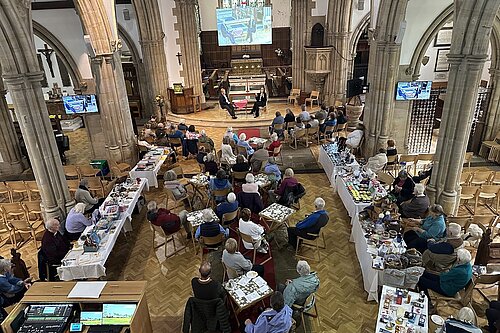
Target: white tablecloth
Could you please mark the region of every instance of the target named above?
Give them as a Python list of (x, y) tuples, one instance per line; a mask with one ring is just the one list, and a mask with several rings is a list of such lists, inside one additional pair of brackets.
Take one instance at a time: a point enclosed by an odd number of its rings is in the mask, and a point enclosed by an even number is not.
[[(335, 188), (335, 179), (340, 169), (344, 168), (346, 165), (335, 165), (335, 164), (328, 155), (326, 151), (323, 146), (323, 145), (320, 146), (318, 162), (321, 164), (329, 180), (332, 187)], [(357, 161), (356, 160), (351, 164), (347, 165), (348, 166), (352, 166), (359, 165)]]
[(372, 256), (367, 251), (367, 240), (364, 235), (358, 215), (354, 215), (351, 221), (352, 225), (350, 241), (355, 243), (355, 247), (356, 253), (362, 273), (364, 286), (365, 291), (369, 294), (367, 300), (369, 301), (373, 300), (378, 301), (378, 289), (379, 281), (383, 281), (383, 271), (372, 268)]
[(348, 213), (351, 218), (358, 215), (364, 208), (370, 205), (369, 203), (362, 203), (364, 202), (356, 203), (354, 200), (351, 194), (350, 194), (342, 177), (336, 177), (336, 188), (339, 195)]
[(129, 174), (132, 179), (141, 178), (146, 178), (148, 181), (150, 186), (154, 186), (156, 189), (159, 186), (157, 178), (159, 170), (165, 161), (167, 157), (167, 155), (163, 154), (158, 158), (157, 162), (152, 170), (137, 170), (137, 164), (129, 173)]
[[(81, 246), (68, 252), (62, 262), (68, 264), (57, 268), (60, 279), (66, 281), (80, 279), (98, 278), (106, 275), (106, 269), (104, 266), (115, 244), (121, 230), (128, 231), (132, 231), (131, 220), (131, 215), (143, 190), (149, 190), (148, 180), (143, 178), (138, 189), (128, 206), (126, 210), (120, 213), (119, 218), (115, 221), (116, 229), (108, 232), (107, 234), (103, 231), (99, 231), (99, 235), (103, 234), (100, 245), (97, 252), (89, 253), (83, 253), (83, 247)], [(92, 230), (93, 226), (88, 226), (82, 234), (85, 234)], [(108, 195), (107, 200), (111, 197)], [(101, 206), (104, 207), (105, 203)]]

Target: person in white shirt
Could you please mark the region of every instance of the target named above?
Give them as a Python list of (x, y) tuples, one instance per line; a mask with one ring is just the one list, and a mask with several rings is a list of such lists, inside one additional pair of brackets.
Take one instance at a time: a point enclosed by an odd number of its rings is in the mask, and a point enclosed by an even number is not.
[(370, 169), (371, 171), (376, 172), (380, 171), (384, 168), (388, 161), (386, 153), (386, 150), (383, 148), (379, 148), (379, 153), (369, 158), (365, 167), (366, 168)]
[(346, 146), (349, 148), (358, 148), (361, 142), (364, 132), (364, 126), (360, 124), (360, 125), (357, 126), (356, 130), (348, 134), (346, 141)]
[(251, 212), (249, 208), (244, 208), (240, 213), (239, 227), (239, 231), (244, 234), (252, 237), (254, 244), (246, 242), (245, 240), (242, 240), (243, 244), (246, 249), (254, 249), (254, 245), (256, 247), (258, 252), (264, 254), (268, 252), (268, 244), (264, 237), (264, 228), (260, 225), (255, 223), (250, 220)]

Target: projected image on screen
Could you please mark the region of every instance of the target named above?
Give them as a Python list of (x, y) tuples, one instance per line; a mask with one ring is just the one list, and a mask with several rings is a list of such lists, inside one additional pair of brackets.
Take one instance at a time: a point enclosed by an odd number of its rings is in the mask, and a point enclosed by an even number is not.
[(243, 45), (262, 44), (272, 44), (272, 20), (271, 7), (236, 7), (234, 8), (217, 9), (218, 40), (219, 46)]
[(63, 103), (65, 110), (66, 114), (75, 114), (94, 113), (98, 112), (97, 100), (95, 95), (74, 95), (70, 96), (63, 96)]
[(410, 82), (398, 82), (397, 87), (396, 96), (396, 100), (420, 100), (429, 99), (432, 85), (432, 81), (412, 81)]

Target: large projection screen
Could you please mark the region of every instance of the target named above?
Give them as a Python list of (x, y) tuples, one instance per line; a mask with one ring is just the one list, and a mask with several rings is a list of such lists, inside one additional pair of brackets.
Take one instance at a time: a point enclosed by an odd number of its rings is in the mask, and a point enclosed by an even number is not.
[(272, 14), (271, 7), (236, 7), (232, 8), (217, 9), (218, 42), (219, 46), (245, 45), (268, 44), (272, 44)]

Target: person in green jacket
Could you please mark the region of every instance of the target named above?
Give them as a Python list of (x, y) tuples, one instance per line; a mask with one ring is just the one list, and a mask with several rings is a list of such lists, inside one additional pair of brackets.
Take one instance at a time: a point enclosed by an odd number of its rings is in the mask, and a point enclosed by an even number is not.
[(292, 280), (286, 280), (286, 286), (282, 285), (278, 286), (278, 290), (283, 291), (284, 300), (286, 305), (290, 306), (291, 308), (293, 304), (304, 305), (307, 298), (311, 294), (317, 290), (320, 282), (318, 277), (315, 272), (311, 272), (309, 264), (303, 260), (298, 261), (296, 269), (300, 276)]
[(438, 293), (452, 298), (456, 293), (464, 288), (468, 284), (472, 277), (472, 267), (470, 262), (472, 258), (470, 252), (465, 249), (459, 249), (457, 252), (457, 260), (455, 266), (449, 270), (438, 275), (433, 274), (426, 272), (420, 277), (418, 284), (419, 290), (424, 291), (428, 296), (428, 289), (432, 290)]

